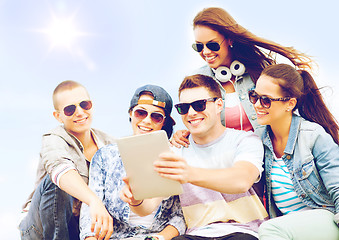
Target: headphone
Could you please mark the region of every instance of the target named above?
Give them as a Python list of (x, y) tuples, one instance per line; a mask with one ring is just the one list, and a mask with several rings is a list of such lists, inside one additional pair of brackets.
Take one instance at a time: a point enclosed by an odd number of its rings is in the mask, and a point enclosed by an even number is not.
[(236, 60), (235, 60), (231, 63), (230, 68), (229, 68), (225, 66), (221, 66), (216, 69), (215, 72), (215, 77), (221, 82), (226, 82), (230, 80), (231, 79), (233, 75), (237, 77), (241, 76), (245, 73), (246, 69), (244, 65), (240, 62)]

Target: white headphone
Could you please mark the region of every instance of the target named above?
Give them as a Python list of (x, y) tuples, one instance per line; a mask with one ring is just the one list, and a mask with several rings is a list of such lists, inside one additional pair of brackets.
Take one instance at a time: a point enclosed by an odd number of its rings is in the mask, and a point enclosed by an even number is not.
[(231, 63), (230, 68), (229, 68), (225, 66), (221, 66), (216, 69), (215, 72), (215, 77), (221, 82), (225, 82), (229, 81), (232, 77), (232, 73), (235, 77), (242, 76), (245, 72), (246, 70), (245, 65), (236, 60), (235, 60)]

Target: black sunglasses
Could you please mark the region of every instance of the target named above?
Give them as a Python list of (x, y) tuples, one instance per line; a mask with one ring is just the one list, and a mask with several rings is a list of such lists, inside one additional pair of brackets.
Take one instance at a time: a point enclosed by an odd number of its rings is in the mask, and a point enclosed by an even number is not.
[(259, 99), (262, 107), (267, 109), (271, 107), (271, 102), (274, 101), (286, 101), (290, 100), (290, 97), (276, 98), (271, 98), (267, 96), (263, 95), (261, 95), (257, 94), (254, 90), (251, 90), (248, 92), (249, 96), (249, 101), (253, 104), (255, 104), (258, 100)]
[[(78, 107), (74, 104), (70, 105), (69, 105), (65, 107), (64, 107), (63, 111), (66, 116), (72, 116), (76, 110), (76, 107)], [(90, 110), (92, 107), (92, 102), (89, 100), (85, 100), (87, 101), (83, 101), (78, 104), (82, 109), (86, 110)]]
[(189, 103), (180, 103), (175, 105), (175, 106), (177, 110), (180, 115), (184, 115), (188, 113), (190, 106), (197, 112), (201, 112), (205, 110), (206, 108), (206, 103), (209, 102), (213, 102), (217, 100), (219, 98), (215, 97), (213, 98), (211, 98), (199, 100)]
[(141, 120), (145, 119), (150, 113), (151, 119), (154, 123), (159, 124), (163, 123), (165, 119), (165, 117), (162, 113), (156, 112), (149, 113), (149, 112), (143, 109), (134, 109), (132, 113), (132, 116), (139, 120)]
[[(212, 51), (219, 51), (220, 49), (220, 45), (224, 42), (225, 38), (220, 44), (217, 42), (209, 42), (205, 44), (207, 48), (211, 50)], [(200, 52), (203, 50), (204, 46), (204, 44), (202, 43), (194, 43), (193, 42), (192, 47), (195, 51)]]

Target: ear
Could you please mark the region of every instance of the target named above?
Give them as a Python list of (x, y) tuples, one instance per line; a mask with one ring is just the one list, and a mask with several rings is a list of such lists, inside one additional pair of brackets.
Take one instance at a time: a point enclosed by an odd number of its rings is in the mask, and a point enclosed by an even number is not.
[(219, 98), (215, 101), (216, 105), (218, 114), (219, 112), (220, 114), (223, 108), (224, 103), (222, 99), (223, 98)]
[(60, 117), (60, 113), (57, 111), (53, 111), (53, 115), (58, 122), (63, 123), (62, 119)]
[(288, 111), (292, 111), (295, 107), (297, 103), (297, 99), (296, 98), (292, 98), (288, 101), (287, 110)]

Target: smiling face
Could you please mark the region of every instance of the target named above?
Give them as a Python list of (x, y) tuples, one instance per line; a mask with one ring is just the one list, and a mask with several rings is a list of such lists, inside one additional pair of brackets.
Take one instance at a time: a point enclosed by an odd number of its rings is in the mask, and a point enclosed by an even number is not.
[[(154, 112), (160, 113), (165, 116), (165, 114), (164, 109), (161, 108), (153, 105), (147, 104), (137, 104), (130, 113), (132, 129), (133, 130), (133, 134), (136, 135), (147, 133), (154, 131), (157, 131), (162, 129), (164, 122), (160, 124), (155, 123), (151, 118), (150, 114)], [(132, 112), (137, 109), (141, 109), (145, 110), (149, 113), (147, 117), (143, 119), (139, 119), (135, 117), (132, 113)], [(153, 97), (149, 95), (141, 95), (139, 99), (140, 100), (153, 100)]]
[[(219, 97), (215, 102), (206, 102), (206, 110), (199, 112), (195, 111), (191, 105), (187, 114), (181, 115), (184, 124), (191, 133), (194, 141), (199, 144), (205, 144), (217, 138), (220, 134), (220, 129), (223, 128), (221, 124), (220, 117), (220, 113), (222, 109), (223, 103)], [(195, 88), (185, 89), (181, 91), (179, 98), (181, 103), (191, 103), (195, 101), (215, 97), (210, 94), (206, 88), (202, 87), (197, 87)]]
[[(55, 97), (57, 110), (53, 114), (56, 119), (61, 123), (63, 123), (66, 130), (75, 136), (80, 139), (82, 134), (84, 134), (90, 131), (92, 120), (92, 112), (93, 112), (92, 108), (88, 110), (85, 110), (79, 106), (80, 102), (90, 99), (88, 93), (83, 87), (79, 86), (74, 88), (70, 90), (65, 90), (58, 92)], [(73, 115), (69, 116), (65, 116), (63, 109), (67, 106), (72, 105), (72, 104), (76, 105), (76, 109)]]
[[(257, 114), (257, 120), (259, 124), (264, 125), (278, 126), (282, 123), (288, 118), (292, 117), (292, 110), (296, 103), (296, 98), (292, 98), (287, 101), (271, 101), (271, 107), (267, 109), (262, 107), (259, 100), (253, 105)], [(271, 98), (279, 98), (284, 97), (280, 87), (276, 79), (266, 75), (261, 75), (257, 81), (255, 90), (259, 95), (263, 95), (267, 96)]]
[[(229, 67), (232, 61), (232, 57), (229, 50), (229, 46), (231, 45), (231, 41), (229, 39), (225, 39), (225, 37), (216, 31), (213, 30), (208, 27), (201, 25), (197, 25), (194, 29), (194, 35), (196, 43), (203, 43), (205, 48), (199, 53), (201, 57), (205, 60), (210, 67), (215, 69), (221, 66), (225, 66)], [(205, 44), (209, 42), (216, 42), (220, 44), (220, 50), (215, 52), (207, 48)]]

